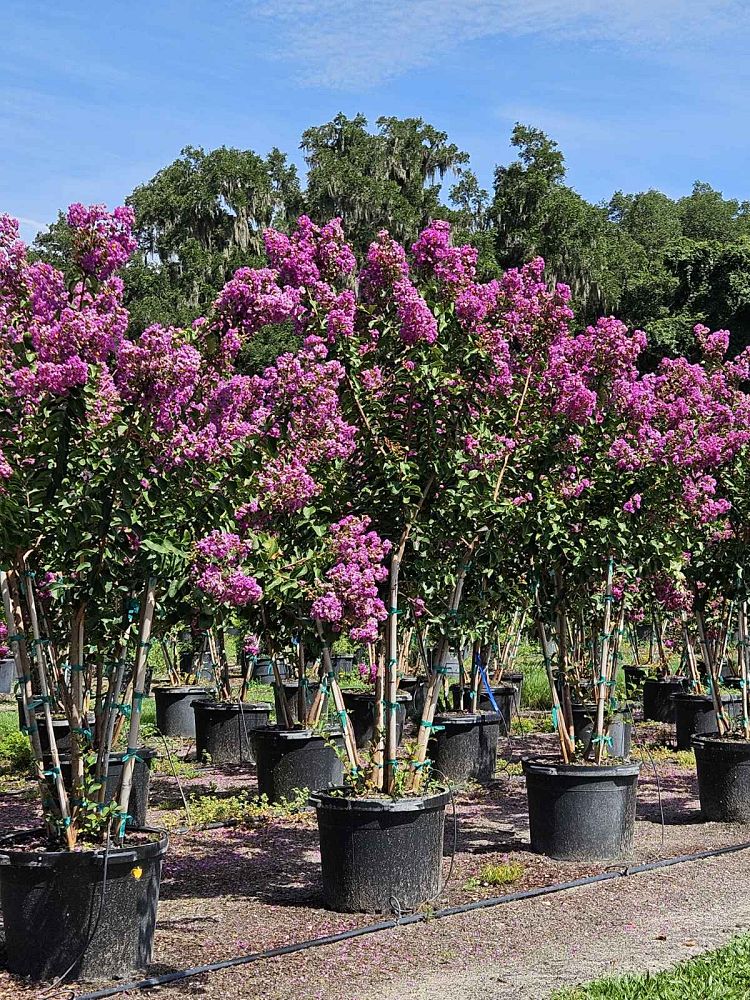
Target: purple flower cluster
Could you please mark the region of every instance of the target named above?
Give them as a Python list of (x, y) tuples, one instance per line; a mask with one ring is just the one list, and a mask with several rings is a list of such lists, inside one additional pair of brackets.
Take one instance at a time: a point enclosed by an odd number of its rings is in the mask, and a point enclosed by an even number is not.
[(191, 570), (193, 580), (197, 587), (219, 604), (241, 607), (260, 602), (263, 592), (255, 577), (248, 575), (241, 567), (250, 554), (250, 545), (235, 534), (215, 531), (196, 543), (196, 557)]
[(73, 250), (75, 259), (84, 274), (93, 276), (100, 281), (106, 281), (117, 271), (123, 267), (136, 248), (137, 242), (133, 236), (134, 212), (129, 206), (118, 206), (110, 214), (103, 205), (86, 206), (77, 203), (70, 206), (67, 213), (67, 221), (73, 232)]
[(336, 633), (346, 629), (353, 641), (373, 642), (377, 639), (379, 626), (387, 617), (386, 607), (378, 594), (378, 585), (386, 579), (388, 572), (383, 562), (391, 549), (391, 544), (369, 528), (370, 518), (350, 515), (331, 525), (326, 545), (328, 556), (332, 563), (326, 571), (310, 609), (311, 616), (330, 624)]

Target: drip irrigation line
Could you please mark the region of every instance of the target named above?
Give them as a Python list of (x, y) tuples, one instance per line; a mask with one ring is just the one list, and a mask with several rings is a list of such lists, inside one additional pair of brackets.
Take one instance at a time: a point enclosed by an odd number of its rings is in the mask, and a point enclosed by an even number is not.
[(335, 944), (405, 926), (490, 908), (509, 903), (541, 897), (585, 886), (646, 873), (680, 864), (702, 860), (750, 849), (750, 841), (714, 849), (606, 871), (595, 875), (444, 908), (429, 912), (418, 912), (377, 922), (334, 934), (323, 936), (162, 975), (105, 988), (76, 996), (74, 1000), (100, 1000), (133, 990), (143, 990), (175, 983), (204, 974), (255, 963), (259, 961), (297, 953), (319, 947)]

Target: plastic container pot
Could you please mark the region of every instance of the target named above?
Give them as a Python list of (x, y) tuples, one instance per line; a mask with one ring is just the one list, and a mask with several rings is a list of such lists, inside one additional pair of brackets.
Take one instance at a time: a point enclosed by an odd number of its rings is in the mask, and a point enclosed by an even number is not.
[(195, 717), (192, 706), (194, 701), (207, 698), (210, 692), (205, 687), (186, 685), (168, 687), (154, 687), (156, 723), (158, 729), (165, 737), (195, 739)]
[(16, 670), (14, 657), (0, 659), (0, 694), (7, 694), (11, 693), (16, 676)]
[(25, 846), (33, 836), (37, 840), (43, 831), (29, 831), (0, 837), (0, 904), (3, 913), (8, 971), (41, 982), (65, 976), (66, 981), (86, 980), (91, 981), (121, 978), (145, 971), (151, 960), (163, 859), (169, 846), (166, 834), (153, 832), (153, 840), (130, 847), (77, 851), (46, 851)]
[(413, 721), (418, 721), (421, 719), (426, 697), (426, 691), (427, 681), (424, 676), (403, 676), (399, 682), (399, 689), (406, 692), (411, 695), (411, 701), (407, 703), (406, 712), (407, 718)]
[(497, 745), (500, 734), (502, 719), (499, 713), (469, 713), (461, 715), (436, 715), (434, 721), (435, 726), (428, 753), (438, 779), (453, 784), (463, 784), (472, 779), (483, 785), (490, 782), (494, 777), (496, 767)]
[[(596, 723), (596, 703), (572, 703), (572, 710), (575, 744), (581, 744), (583, 756), (587, 757), (591, 755), (595, 748), (593, 741)], [(604, 753), (608, 758), (617, 759), (629, 759), (632, 736), (632, 720), (620, 717), (616, 717), (609, 725), (607, 733), (610, 742), (605, 742)]]
[(502, 673), (502, 683), (512, 685), (515, 690), (515, 700), (514, 709), (516, 717), (520, 715), (521, 709), (521, 702), (524, 676), (523, 672), (516, 671), (508, 672), (507, 671)]
[[(717, 733), (718, 724), (711, 696), (684, 692), (672, 695), (675, 715), (676, 735), (676, 743), (678, 750), (691, 750), (693, 736)], [(741, 714), (742, 706), (740, 696), (722, 693), (721, 698), (723, 711), (728, 718), (736, 718)]]
[[(275, 677), (271, 659), (265, 656), (258, 656), (253, 667), (252, 680), (265, 685), (272, 685), (275, 681)], [(277, 661), (277, 666), (280, 677), (285, 678), (288, 673), (286, 664), (282, 661)]]
[(352, 798), (342, 789), (343, 794), (317, 793), (310, 800), (316, 808), (320, 840), (323, 892), (327, 905), (337, 912), (391, 913), (394, 909), (412, 910), (438, 895), (441, 887), (441, 873), (445, 811), (450, 794), (443, 790), (435, 794), (393, 800), (386, 798)]
[[(502, 731), (508, 733), (515, 709), (517, 691), (511, 684), (503, 684), (491, 688), (498, 711), (502, 717)], [(461, 696), (462, 690), (460, 685), (451, 685), (450, 689), (452, 697), (454, 711), (473, 711), (473, 691), (468, 688), (463, 688), (463, 705)], [(478, 694), (478, 712), (495, 712), (485, 687), (481, 683)]]
[[(375, 695), (369, 692), (343, 691), (344, 703), (352, 724), (357, 748), (361, 749), (367, 747), (372, 741), (374, 737), (375, 713)], [(405, 691), (398, 691), (397, 696), (397, 743), (401, 743), (408, 707), (412, 697)]]
[(343, 784), (344, 767), (339, 754), (343, 755), (344, 741), (340, 731), (331, 731), (326, 735), (310, 730), (284, 730), (276, 725), (253, 730), (252, 739), (257, 765), (258, 790), (260, 795), (266, 795), (270, 802), (293, 799), (303, 790), (314, 792)]
[(336, 654), (331, 656), (331, 663), (334, 674), (337, 678), (342, 672), (349, 673), (354, 669), (354, 654)]
[(635, 820), (637, 785), (640, 763), (613, 764), (604, 766), (550, 763), (528, 759), (523, 761), (523, 769), (526, 780), (531, 846), (532, 850), (559, 860), (609, 860), (627, 856), (631, 851)]
[(199, 760), (209, 759), (212, 764), (235, 764), (254, 763), (255, 759), (251, 738), (252, 731), (268, 725), (271, 711), (271, 703), (247, 703), (243, 702), (221, 703), (206, 699), (194, 701), (192, 707), (195, 715), (196, 749)]
[[(281, 691), (277, 684), (273, 682), (275, 711), (277, 721), (280, 725), (284, 719), (282, 704), (282, 697), (286, 703), (290, 724), (295, 725), (305, 721), (298, 718), (298, 700), (299, 680), (283, 680)], [(319, 682), (310, 682), (306, 680), (302, 682), (305, 688), (305, 699), (306, 711), (311, 707), (320, 686)]]
[(707, 735), (698, 735), (692, 739), (695, 752), (701, 812), (706, 820), (718, 822), (750, 823), (750, 742)]
[[(138, 828), (146, 827), (150, 780), (152, 762), (158, 755), (153, 749), (143, 747), (139, 749), (133, 766), (132, 783), (127, 812), (129, 817), (126, 825)], [(109, 803), (117, 797), (124, 764), (124, 752), (119, 753), (111, 753), (106, 785), (105, 803)], [(68, 790), (72, 789), (71, 762), (69, 757), (63, 757), (60, 762), (63, 780)]]
[(663, 679), (647, 678), (643, 686), (643, 715), (644, 721), (653, 721), (669, 723), (675, 723), (675, 708), (671, 696), (687, 689), (687, 678), (667, 678)]

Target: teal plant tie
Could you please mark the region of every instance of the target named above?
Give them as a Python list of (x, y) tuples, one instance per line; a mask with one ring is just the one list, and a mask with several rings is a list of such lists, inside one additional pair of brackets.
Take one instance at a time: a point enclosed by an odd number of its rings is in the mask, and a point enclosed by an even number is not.
[(145, 696), (145, 692), (133, 692), (133, 702), (136, 709), (139, 713), (142, 709), (143, 701)]
[(70, 668), (71, 672), (80, 672), (78, 673), (84, 672), (87, 668), (85, 664), (79, 663), (74, 664), (70, 664)]
[(18, 643), (25, 642), (25, 635), (21, 633), (16, 633), (7, 637), (7, 641), (12, 643), (14, 642)]
[(28, 705), (29, 709), (35, 710), (44, 706), (45, 704), (50, 705), (54, 704), (54, 699), (48, 695), (37, 696), (29, 700)]
[(440, 731), (445, 729), (445, 725), (436, 724), (433, 722), (428, 722), (425, 720), (421, 720), (419, 725), (429, 730), (436, 731)]
[(592, 743), (598, 744), (603, 743), (607, 745), (611, 748), (613, 747), (613, 738), (609, 735), (603, 735), (601, 736), (596, 736), (592, 739)]
[(127, 821), (133, 818), (130, 814), (126, 813), (122, 813), (120, 817), (120, 822), (119, 826), (118, 839), (122, 839), (124, 837)]
[(391, 615), (397, 615), (402, 613), (402, 609), (400, 609), (396, 607), (392, 607), (388, 609), (388, 614)]
[(93, 739), (93, 733), (91, 729), (87, 727), (73, 727), (71, 731), (80, 735), (84, 736), (86, 739), (91, 740)]
[(33, 650), (36, 646), (45, 645), (49, 645), (52, 641), (47, 637), (40, 636), (39, 638), (35, 638), (31, 640), (29, 644)]
[(342, 728), (346, 729), (347, 721), (348, 716), (346, 710), (342, 709), (336, 713), (341, 721)]
[(66, 817), (61, 818), (60, 822), (64, 828), (67, 828), (71, 826), (72, 821), (70, 816), (66, 816)]
[(132, 713), (132, 709), (130, 705), (126, 703), (118, 703), (116, 707), (118, 712), (123, 715), (130, 720)]
[(441, 667), (439, 666), (434, 668), (434, 672), (440, 675), (448, 675), (450, 672), (447, 666), (443, 666)]
[(615, 597), (613, 594), (609, 594), (604, 596), (604, 601), (607, 602), (613, 602), (615, 601)]
[(38, 727), (34, 722), (30, 726), (22, 725), (19, 730), (24, 734), (29, 735), (35, 732), (38, 732)]
[(127, 763), (129, 760), (133, 760), (137, 762), (144, 763), (143, 759), (138, 756), (137, 751), (133, 750), (129, 750), (123, 755), (122, 762), (123, 764)]
[(382, 703), (384, 708), (386, 708), (393, 712), (397, 711), (399, 707), (398, 702), (391, 702), (385, 699), (383, 699)]
[(558, 726), (558, 720), (559, 712), (558, 708), (555, 704), (552, 708), (552, 723), (553, 729), (557, 730)]
[(147, 641), (142, 641), (138, 643), (138, 647), (141, 648), (148, 650), (152, 647), (152, 642), (153, 641), (149, 640)]
[(47, 770), (43, 770), (42, 774), (47, 777), (55, 778), (61, 774), (60, 767), (53, 767)]
[(388, 759), (386, 763), (393, 768), (394, 771), (398, 770), (399, 762), (397, 759)]
[(421, 770), (426, 767), (431, 765), (432, 761), (426, 758), (423, 762), (416, 760), (411, 760), (412, 767), (417, 771)]

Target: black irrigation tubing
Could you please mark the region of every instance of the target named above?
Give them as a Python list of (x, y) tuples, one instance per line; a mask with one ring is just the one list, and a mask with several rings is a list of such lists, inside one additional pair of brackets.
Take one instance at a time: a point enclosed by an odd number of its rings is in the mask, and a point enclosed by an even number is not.
[(133, 990), (144, 990), (178, 982), (201, 975), (342, 942), (400, 927), (490, 908), (504, 904), (545, 896), (584, 886), (645, 873), (664, 868), (750, 849), (750, 840), (739, 844), (612, 870), (595, 875), (440, 909), (432, 912), (419, 912), (366, 925), (335, 934), (310, 939), (188, 969), (105, 988), (92, 992), (76, 995), (72, 1000), (100, 1000)]

